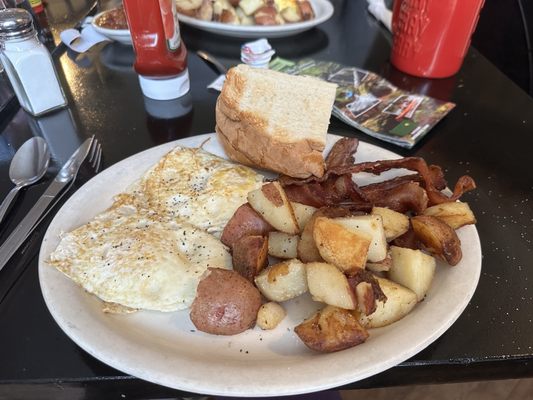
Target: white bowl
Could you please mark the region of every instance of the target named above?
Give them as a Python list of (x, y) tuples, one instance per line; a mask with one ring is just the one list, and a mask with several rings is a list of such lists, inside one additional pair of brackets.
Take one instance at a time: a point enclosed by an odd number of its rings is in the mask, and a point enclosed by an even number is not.
[(119, 42), (125, 45), (132, 45), (132, 41), (131, 36), (129, 29), (114, 29), (104, 28), (99, 26), (94, 23), (105, 11), (98, 14), (92, 19), (91, 23), (94, 29), (99, 33), (107, 37), (112, 40)]

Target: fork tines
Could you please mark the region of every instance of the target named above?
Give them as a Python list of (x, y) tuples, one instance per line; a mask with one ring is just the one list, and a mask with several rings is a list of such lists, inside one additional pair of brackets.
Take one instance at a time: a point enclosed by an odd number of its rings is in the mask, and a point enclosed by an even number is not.
[(95, 173), (99, 172), (99, 171), (101, 164), (102, 149), (101, 145), (95, 137), (93, 135), (93, 140), (91, 143), (90, 153), (89, 156), (88, 161)]

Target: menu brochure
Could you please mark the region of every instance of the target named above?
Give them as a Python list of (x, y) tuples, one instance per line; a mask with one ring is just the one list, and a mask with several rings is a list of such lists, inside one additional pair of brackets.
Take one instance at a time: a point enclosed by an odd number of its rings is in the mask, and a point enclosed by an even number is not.
[(455, 107), (454, 103), (441, 101), (427, 96), (403, 91), (375, 73), (353, 67), (345, 66), (337, 63), (305, 59), (295, 63), (284, 59), (276, 58), (269, 64), (269, 68), (291, 74), (312, 76), (338, 84), (333, 110), (334, 115), (349, 125), (354, 127), (373, 137), (407, 148), (411, 148), (438, 122)]

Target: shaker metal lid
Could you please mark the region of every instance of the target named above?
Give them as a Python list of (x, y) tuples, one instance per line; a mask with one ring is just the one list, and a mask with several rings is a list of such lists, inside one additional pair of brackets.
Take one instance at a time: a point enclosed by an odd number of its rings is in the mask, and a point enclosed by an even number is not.
[(0, 40), (21, 38), (30, 34), (34, 31), (32, 15), (28, 11), (18, 8), (8, 8), (0, 10)]

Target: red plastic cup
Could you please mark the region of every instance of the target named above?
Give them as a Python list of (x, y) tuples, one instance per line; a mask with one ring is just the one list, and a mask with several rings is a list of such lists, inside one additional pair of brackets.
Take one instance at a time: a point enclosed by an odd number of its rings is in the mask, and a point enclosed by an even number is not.
[(402, 71), (415, 76), (430, 78), (444, 78), (456, 74), (460, 68), (470, 44), (472, 34), (475, 29), (484, 0), (394, 0), (392, 23), (393, 43), (391, 61), (394, 66)]

